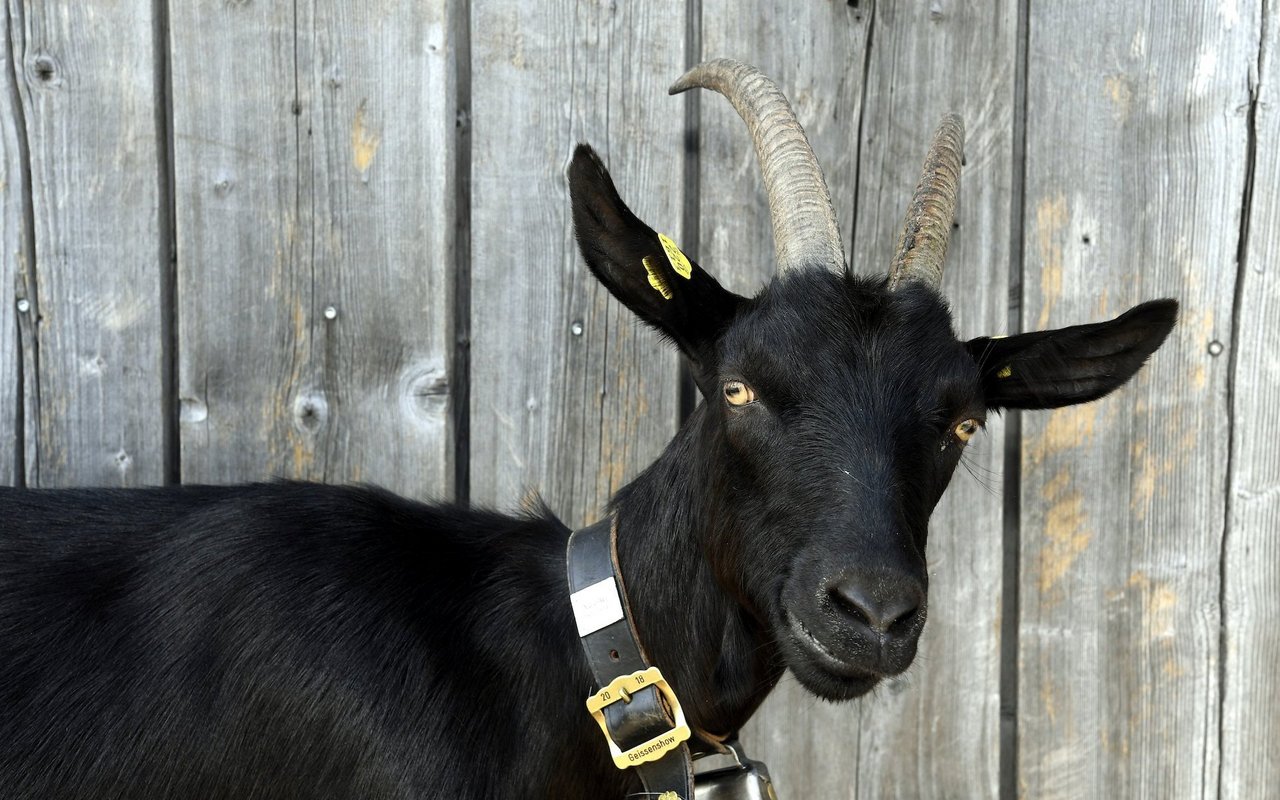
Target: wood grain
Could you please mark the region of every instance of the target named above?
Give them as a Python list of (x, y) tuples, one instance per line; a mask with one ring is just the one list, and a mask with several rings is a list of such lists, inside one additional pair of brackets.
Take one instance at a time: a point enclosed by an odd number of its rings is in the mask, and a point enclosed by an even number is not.
[(1020, 794), (1035, 798), (1215, 796), (1217, 790), (1220, 684), (1220, 581), (1228, 441), (1228, 361), (1208, 355), (1209, 342), (1229, 338), (1248, 137), (1248, 77), (1257, 55), (1258, 7), (1182, 2), (1164, 6), (1032, 4), (1028, 74), (1024, 329), (1043, 329), (1115, 316), (1137, 301), (1172, 295), (1182, 302), (1180, 325), (1132, 383), (1103, 401), (1044, 414), (1024, 414), (1018, 778)]
[[(0, 444), (0, 485), (12, 485), (19, 480), (23, 455), (18, 450), (19, 434), (21, 352), (18, 336), (18, 301), (27, 297), (19, 282), (30, 259), (30, 245), (27, 234), (27, 224), (31, 210), (25, 186), (25, 160), (21, 145), (25, 132), (20, 123), (20, 100), (14, 80), (17, 71), (10, 43), (13, 37), (6, 35), (0, 39), (0, 99), (0, 197), (4, 198), (0, 210), (0, 302)], [(13, 24), (12, 14), (5, 4), (5, 30), (7, 34)]]
[(1280, 708), (1280, 542), (1280, 458), (1275, 444), (1280, 438), (1280, 410), (1276, 390), (1280, 383), (1280, 194), (1280, 89), (1276, 60), (1280, 55), (1280, 6), (1267, 3), (1256, 78), (1251, 84), (1256, 93), (1253, 110), (1255, 167), (1238, 291), (1239, 305), (1233, 340), (1220, 357), (1234, 358), (1231, 417), (1233, 424), (1223, 587), (1224, 625), (1221, 796), (1226, 800), (1280, 797), (1280, 723), (1274, 710)]
[(27, 398), (25, 471), (29, 486), (100, 484), (120, 486), (161, 483), (163, 476), (163, 348), (161, 317), (162, 238), (160, 227), (160, 127), (156, 104), (156, 56), (153, 45), (153, 4), (147, 0), (124, 0), (109, 4), (44, 4), (9, 1), (9, 30), (24, 132), (29, 149), (35, 252), (25, 258), (24, 292), (32, 307), (22, 321)]
[(626, 203), (651, 226), (681, 241), (683, 101), (666, 97), (666, 86), (684, 70), (684, 2), (664, 0), (651, 3), (517, 5), (483, 1), (472, 3), (473, 110), (471, 483), (473, 501), (511, 510), (531, 491), (540, 492), (565, 522), (576, 526), (597, 519), (611, 495), (654, 459), (674, 432), (678, 416), (677, 356), (591, 277), (574, 244), (564, 171), (576, 142), (591, 142), (605, 160)]
[(451, 497), (453, 445), (450, 419), (454, 230), (455, 68), (450, 13), (442, 4), (391, 0), (360, 6), (320, 0), (290, 5), (248, 3), (183, 4), (173, 7), (172, 32), (177, 206), (182, 480), (224, 482), (281, 476), (338, 482), (368, 481), (417, 497)]

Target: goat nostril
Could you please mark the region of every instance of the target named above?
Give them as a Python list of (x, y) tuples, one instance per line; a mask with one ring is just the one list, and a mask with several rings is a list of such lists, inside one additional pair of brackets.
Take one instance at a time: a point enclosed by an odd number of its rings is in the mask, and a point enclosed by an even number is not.
[(920, 593), (913, 587), (907, 587), (884, 599), (880, 599), (866, 589), (863, 583), (855, 580), (844, 580), (831, 587), (830, 593), (837, 606), (857, 622), (880, 634), (885, 634), (911, 620), (921, 604)]

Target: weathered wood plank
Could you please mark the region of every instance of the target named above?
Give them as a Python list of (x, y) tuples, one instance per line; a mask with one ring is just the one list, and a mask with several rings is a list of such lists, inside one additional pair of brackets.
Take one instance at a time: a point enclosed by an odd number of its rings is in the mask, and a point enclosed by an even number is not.
[[(772, 78), (789, 98), (823, 168), (847, 251), (855, 204), (857, 141), (870, 13), (839, 3), (795, 4), (786, 7), (767, 2), (741, 3), (703, 0), (701, 59), (731, 57), (755, 65)], [(742, 120), (723, 97), (705, 92), (699, 97), (699, 239), (694, 249), (703, 265), (727, 288), (749, 297), (754, 294), (776, 274), (770, 215), (756, 155)], [(768, 763), (781, 797), (847, 797), (856, 778), (857, 705), (821, 703), (787, 674), (741, 734), (750, 755)]]
[(663, 0), (654, 3), (516, 4), (477, 1), (472, 4), (473, 109), (471, 486), (474, 502), (512, 509), (526, 492), (538, 489), (566, 522), (575, 525), (598, 518), (609, 496), (656, 456), (674, 432), (678, 414), (677, 365), (675, 354), (592, 279), (574, 244), (564, 170), (576, 141), (592, 143), (605, 159), (624, 199), (643, 220), (681, 240), (683, 101), (666, 97), (666, 87), (684, 68), (684, 1)]
[(360, 6), (321, 0), (296, 4), (223, 3), (174, 5), (172, 23), (180, 349), (181, 459), (183, 480), (220, 482), (281, 476), (331, 481), (369, 481), (415, 496), (448, 497), (452, 492), (452, 432), (449, 418), (454, 232), (455, 82), (451, 13), (444, 4), (391, 0)]
[[(963, 338), (1008, 331), (1009, 226), (1013, 161), (1013, 117), (1018, 3), (965, 0), (961, 2), (877, 5), (864, 114), (853, 263), (865, 274), (885, 270), (932, 134), (944, 112), (959, 112), (966, 126), (965, 157), (958, 222), (949, 251), (942, 292), (951, 302), (957, 335)], [(985, 432), (968, 445), (963, 462), (932, 519), (928, 553), (930, 580), (929, 618), (914, 668), (862, 702), (858, 721), (857, 796), (862, 798), (995, 797), (999, 787), (1001, 574), (1002, 564), (1004, 418), (990, 413)]]
[[(0, 353), (0, 485), (13, 485), (19, 477), (22, 453), (18, 452), (19, 377), (21, 368), (21, 352), (18, 340), (17, 303), (26, 296), (19, 283), (24, 266), (30, 257), (26, 233), (30, 202), (24, 183), (24, 160), (21, 143), (20, 102), (13, 76), (21, 71), (10, 67), (14, 64), (10, 43), (12, 36), (0, 37), (0, 104), (0, 196), (3, 200), (0, 210)], [(12, 15), (6, 3), (4, 17), (6, 35), (13, 25)]]
[(1225, 358), (1234, 350), (1232, 405), (1233, 433), (1223, 591), (1225, 639), (1222, 726), (1221, 796), (1226, 800), (1275, 797), (1280, 790), (1280, 669), (1280, 521), (1280, 458), (1275, 443), (1280, 440), (1280, 327), (1280, 197), (1280, 76), (1275, 59), (1280, 56), (1280, 5), (1266, 4), (1256, 86), (1258, 94), (1253, 115), (1256, 159), (1236, 325), (1235, 339), (1227, 349), (1213, 348)]
[(1043, 329), (1113, 316), (1139, 300), (1174, 295), (1182, 302), (1181, 324), (1138, 377), (1114, 396), (1090, 405), (1024, 416), (1018, 776), (1020, 794), (1036, 798), (1216, 796), (1218, 774), (1220, 582), (1228, 437), (1227, 362), (1208, 353), (1209, 341), (1229, 339), (1247, 143), (1248, 81), (1257, 54), (1258, 10), (1254, 3), (1214, 5), (1180, 2), (1155, 8), (1123, 4), (1032, 4), (1028, 75), (1024, 329)]
[(31, 308), (23, 325), (28, 395), (26, 473), (29, 485), (103, 484), (116, 485), (156, 484), (163, 480), (163, 349), (161, 317), (162, 233), (159, 227), (161, 198), (160, 129), (156, 107), (156, 56), (153, 45), (153, 4), (148, 0), (125, 0), (109, 4), (33, 4), (9, 0), (14, 65), (30, 157), (35, 250), (24, 285)]

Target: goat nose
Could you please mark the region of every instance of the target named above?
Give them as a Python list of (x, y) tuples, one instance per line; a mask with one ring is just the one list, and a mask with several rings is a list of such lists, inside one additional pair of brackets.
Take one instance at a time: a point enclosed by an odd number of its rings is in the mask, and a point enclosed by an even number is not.
[(878, 581), (880, 591), (873, 591), (865, 578), (846, 578), (834, 584), (830, 589), (830, 593), (837, 606), (854, 619), (879, 634), (887, 634), (897, 622), (910, 620), (923, 603), (923, 591), (917, 582), (910, 579), (886, 580)]

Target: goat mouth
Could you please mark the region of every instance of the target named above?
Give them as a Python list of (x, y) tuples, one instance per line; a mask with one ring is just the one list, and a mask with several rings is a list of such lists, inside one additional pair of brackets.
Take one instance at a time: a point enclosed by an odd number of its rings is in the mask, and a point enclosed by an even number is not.
[(833, 700), (852, 698), (865, 694), (878, 684), (883, 676), (852, 664), (837, 655), (825, 644), (789, 612), (783, 611), (792, 643), (803, 656), (804, 664), (791, 663), (791, 670), (810, 691)]

